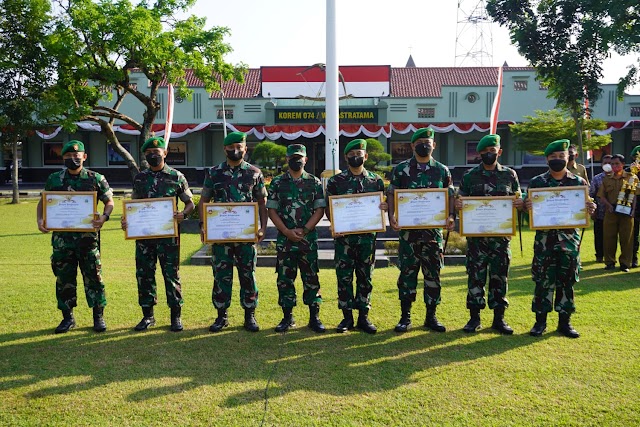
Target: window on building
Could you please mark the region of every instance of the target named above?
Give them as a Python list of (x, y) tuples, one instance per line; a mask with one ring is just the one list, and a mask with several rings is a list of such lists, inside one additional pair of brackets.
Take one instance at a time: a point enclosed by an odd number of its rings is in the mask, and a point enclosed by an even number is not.
[[(121, 166), (126, 165), (126, 161), (113, 149), (112, 145), (108, 143), (107, 148), (108, 151), (107, 156), (109, 166)], [(122, 147), (126, 150), (131, 153), (131, 144), (128, 142), (121, 142)]]
[(633, 129), (632, 132), (632, 136), (631, 138), (633, 142), (640, 142), (640, 128), (636, 129)]
[[(226, 109), (224, 110), (225, 118), (228, 119), (233, 119), (234, 117), (234, 110), (232, 109)], [(217, 119), (223, 119), (223, 111), (222, 109), (218, 109), (217, 112)]]
[(479, 141), (477, 140), (467, 141), (466, 142), (466, 164), (478, 164), (481, 162), (481, 158), (477, 151), (476, 152), (477, 145)]
[(630, 109), (630, 116), (633, 117), (640, 117), (640, 106), (632, 106)]
[(186, 142), (177, 142), (172, 140), (169, 145), (167, 153), (166, 162), (169, 165), (178, 165), (178, 166), (187, 164), (186, 151), (187, 146)]
[(50, 165), (60, 165), (64, 164), (61, 153), (63, 144), (62, 142), (45, 142), (43, 145), (43, 163), (45, 166)]
[(526, 91), (528, 87), (528, 81), (526, 80), (515, 80), (514, 83), (514, 90), (517, 91)]
[(433, 107), (420, 107), (422, 108), (418, 108), (418, 118), (434, 118), (435, 116), (435, 108)]
[(401, 141), (397, 142), (391, 142), (391, 147), (392, 163), (397, 164), (405, 160), (410, 159), (413, 155), (413, 151), (411, 147), (411, 143), (406, 141)]
[(548, 86), (547, 84), (543, 82), (539, 82), (539, 90), (543, 90), (546, 91), (548, 90)]

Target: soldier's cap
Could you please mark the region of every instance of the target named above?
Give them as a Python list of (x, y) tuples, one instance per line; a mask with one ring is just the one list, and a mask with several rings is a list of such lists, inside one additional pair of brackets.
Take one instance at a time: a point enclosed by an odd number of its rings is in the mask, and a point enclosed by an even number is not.
[(476, 150), (478, 153), (487, 148), (492, 147), (500, 147), (500, 141), (501, 139), (499, 135), (495, 134), (490, 134), (482, 137), (477, 145)]
[(346, 155), (349, 151), (353, 150), (357, 150), (361, 149), (366, 151), (367, 144), (366, 140), (362, 139), (357, 139), (353, 140), (347, 144), (344, 150), (344, 154)]
[(143, 152), (148, 149), (153, 148), (159, 148), (166, 149), (166, 141), (161, 137), (152, 137), (147, 139), (144, 143), (141, 148), (142, 153)]
[(630, 156), (632, 160), (630, 161), (635, 161), (637, 156), (639, 152), (640, 154), (640, 144), (632, 149), (631, 154)]
[(245, 143), (246, 141), (246, 133), (242, 132), (235, 131), (230, 133), (224, 138), (224, 142), (223, 145), (226, 146), (236, 143)]
[(412, 143), (416, 141), (418, 139), (425, 138), (433, 140), (434, 138), (435, 132), (433, 128), (429, 127), (425, 128), (422, 128), (417, 130), (413, 135), (411, 139)]
[(61, 155), (64, 155), (65, 153), (72, 152), (85, 152), (85, 148), (83, 143), (80, 141), (76, 140), (72, 140), (63, 145), (61, 152)]
[(563, 151), (567, 151), (570, 144), (570, 141), (567, 139), (560, 139), (562, 140), (557, 140), (549, 144), (546, 148), (543, 155), (548, 156), (554, 152)]
[(307, 155), (306, 148), (304, 145), (300, 144), (291, 144), (287, 146), (286, 156), (289, 157), (297, 155), (304, 157), (308, 156)]

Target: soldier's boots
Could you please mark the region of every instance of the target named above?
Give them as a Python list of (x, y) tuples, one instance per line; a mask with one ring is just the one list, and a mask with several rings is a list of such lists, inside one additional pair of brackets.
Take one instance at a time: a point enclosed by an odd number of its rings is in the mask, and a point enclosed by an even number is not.
[(62, 310), (63, 319), (60, 323), (55, 330), (56, 334), (69, 332), (69, 329), (74, 328), (76, 325), (72, 310)]
[(545, 332), (547, 324), (547, 313), (545, 312), (543, 313), (536, 313), (536, 321), (534, 325), (530, 331), (530, 335), (536, 337), (540, 336)]
[(102, 332), (106, 331), (107, 327), (103, 315), (104, 311), (104, 307), (95, 306), (93, 309), (93, 330), (96, 332)]
[(259, 331), (259, 326), (255, 318), (255, 309), (253, 308), (246, 308), (245, 310), (244, 323), (244, 329), (250, 332), (255, 332)]
[(377, 331), (377, 327), (369, 320), (368, 315), (368, 310), (360, 310), (357, 322), (356, 327), (362, 331), (369, 334), (375, 334)]
[(275, 331), (279, 333), (286, 332), (291, 328), (296, 326), (294, 318), (292, 312), (293, 308), (282, 307), (283, 314), (283, 318), (280, 322), (275, 328)]
[(581, 336), (573, 327), (570, 322), (570, 313), (559, 313), (559, 321), (557, 330), (562, 334), (567, 337), (572, 338), (577, 338)]
[(218, 316), (212, 325), (210, 326), (209, 331), (212, 332), (218, 332), (229, 325), (228, 321), (228, 317), (227, 310), (225, 309), (219, 309), (217, 310)]
[(354, 329), (354, 322), (353, 313), (351, 309), (342, 309), (344, 318), (343, 319), (338, 325), (336, 329), (336, 332), (341, 333)]
[(501, 306), (496, 306), (494, 309), (494, 315), (493, 322), (491, 328), (503, 334), (508, 335), (513, 335), (513, 329), (508, 325), (504, 319), (505, 307)]
[(427, 312), (425, 321), (424, 326), (427, 328), (432, 330), (436, 332), (446, 332), (446, 327), (439, 322), (436, 316), (436, 306), (427, 306)]
[(476, 308), (473, 308), (469, 310), (470, 312), (470, 319), (467, 323), (463, 328), (463, 332), (472, 333), (482, 329), (480, 313), (480, 309)]
[(134, 328), (135, 331), (145, 331), (150, 327), (155, 325), (154, 311), (154, 307), (142, 307), (143, 314), (143, 318), (141, 320)]
[(403, 300), (401, 303), (401, 316), (399, 322), (395, 327), (393, 331), (402, 333), (406, 332), (410, 329), (411, 325), (411, 310), (412, 302)]
[(310, 315), (308, 327), (317, 333), (323, 333), (327, 330), (319, 318), (319, 313), (320, 309), (318, 304), (312, 304), (308, 306)]
[(171, 307), (171, 325), (170, 330), (173, 332), (179, 332), (183, 330), (183, 325), (181, 321), (181, 309), (180, 305), (175, 307)]

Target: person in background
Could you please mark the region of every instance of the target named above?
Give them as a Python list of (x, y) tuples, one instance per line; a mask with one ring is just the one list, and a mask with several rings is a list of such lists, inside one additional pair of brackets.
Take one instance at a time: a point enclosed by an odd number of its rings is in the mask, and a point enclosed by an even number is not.
[(588, 186), (589, 182), (588, 175), (585, 166), (576, 162), (577, 156), (577, 149), (575, 145), (570, 145), (568, 151), (569, 155), (567, 165), (567, 170), (577, 176), (579, 176), (585, 180)]
[(601, 162), (602, 164), (602, 172), (594, 176), (590, 184), (589, 196), (596, 200), (597, 207), (596, 211), (593, 215), (594, 229), (594, 244), (595, 248), (596, 262), (601, 263), (604, 261), (604, 251), (603, 247), (604, 231), (603, 223), (605, 214), (605, 206), (598, 200), (597, 195), (599, 189), (602, 185), (603, 180), (605, 176), (610, 176), (612, 172), (611, 163), (611, 155), (607, 154), (602, 156)]

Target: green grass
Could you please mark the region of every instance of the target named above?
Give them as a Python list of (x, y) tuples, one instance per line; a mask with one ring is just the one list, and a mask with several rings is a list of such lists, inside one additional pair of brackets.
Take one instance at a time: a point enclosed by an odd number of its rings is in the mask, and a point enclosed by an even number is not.
[(640, 304), (640, 271), (607, 273), (593, 259), (592, 230), (585, 233), (582, 281), (575, 286), (578, 311), (571, 321), (583, 336), (575, 341), (555, 333), (557, 317), (551, 315), (548, 332), (540, 339), (527, 336), (534, 319), (530, 309), (533, 285), (530, 279), (533, 233), (524, 233), (524, 256), (520, 255), (518, 239), (514, 239), (507, 320), (516, 331), (514, 336), (499, 336), (490, 330), (490, 312), (482, 312), (485, 329), (471, 336), (460, 331), (469, 316), (465, 308), (466, 276), (463, 267), (446, 267), (442, 276), (443, 290), (439, 318), (449, 329), (444, 335), (423, 330), (424, 304), (413, 305), (414, 329), (401, 336), (392, 331), (399, 317), (395, 268), (375, 270), (372, 317), (380, 332), (373, 336), (355, 332), (342, 335), (332, 332), (341, 317), (336, 301), (336, 282), (333, 270), (321, 270), (323, 303), (321, 317), (331, 331), (321, 336), (306, 329), (307, 309), (299, 306), (295, 311), (299, 327), (283, 336), (272, 331), (280, 319), (273, 268), (259, 268), (260, 304), (256, 314), (262, 330), (254, 335), (242, 330), (236, 282), (230, 316), (231, 327), (216, 335), (206, 331), (215, 316), (211, 303), (211, 267), (188, 266), (188, 257), (200, 248), (197, 235), (183, 235), (181, 272), (185, 302), (183, 317), (185, 332), (169, 333), (169, 311), (162, 291), (156, 315), (159, 325), (145, 334), (131, 331), (140, 318), (135, 279), (134, 242), (124, 240), (119, 225), (121, 203), (117, 200), (115, 213), (102, 234), (103, 273), (107, 286), (107, 333), (97, 334), (91, 331), (91, 314), (81, 293), (76, 314), (78, 328), (60, 336), (51, 333), (61, 318), (55, 302), (54, 279), (49, 265), (50, 237), (37, 232), (34, 200), (14, 206), (0, 201), (0, 425), (118, 425), (122, 426), (175, 425), (322, 425), (457, 425), (461, 426), (522, 425), (603, 425), (628, 426), (640, 424), (640, 335), (638, 331)]

